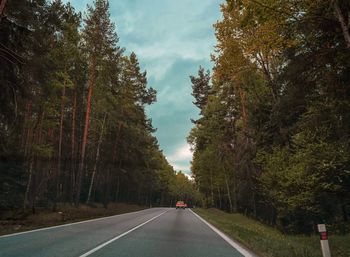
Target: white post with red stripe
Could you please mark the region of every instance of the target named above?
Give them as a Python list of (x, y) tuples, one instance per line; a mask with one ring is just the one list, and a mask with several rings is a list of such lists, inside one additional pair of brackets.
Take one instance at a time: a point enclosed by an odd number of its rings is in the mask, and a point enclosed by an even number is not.
[(330, 249), (329, 246), (327, 233), (325, 224), (318, 224), (318, 230), (320, 234), (320, 238), (321, 246), (323, 257), (331, 257)]

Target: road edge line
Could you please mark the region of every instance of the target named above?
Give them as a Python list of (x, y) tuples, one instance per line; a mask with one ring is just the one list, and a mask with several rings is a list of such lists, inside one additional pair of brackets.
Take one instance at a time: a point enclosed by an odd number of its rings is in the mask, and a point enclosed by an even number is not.
[(239, 243), (235, 241), (224, 233), (208, 222), (196, 213), (190, 209), (189, 209), (192, 213), (194, 215), (200, 220), (204, 223), (220, 236), (223, 239), (234, 248), (239, 252), (246, 257), (258, 257), (258, 256), (248, 250)]
[(88, 256), (104, 247), (109, 244), (115, 241), (141, 227), (159, 217), (165, 213), (169, 211), (170, 210), (167, 210), (163, 212), (150, 219), (123, 233), (103, 243), (87, 252), (79, 256), (80, 257), (84, 257)]
[(1, 234), (0, 239), (3, 238), (20, 235), (34, 232), (47, 230), (56, 228), (63, 227), (80, 224), (95, 221), (102, 220), (124, 215), (137, 213), (148, 210), (152, 209), (153, 208), (148, 208), (146, 209), (145, 209), (133, 212), (130, 212), (108, 216), (92, 219), (85, 220), (76, 222), (69, 223), (53, 226), (46, 227), (37, 229), (20, 232), (9, 234), (2, 235)]

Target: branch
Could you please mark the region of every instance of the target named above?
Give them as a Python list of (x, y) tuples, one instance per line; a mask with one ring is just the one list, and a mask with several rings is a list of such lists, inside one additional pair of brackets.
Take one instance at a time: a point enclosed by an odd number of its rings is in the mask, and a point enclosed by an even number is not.
[(5, 59), (14, 65), (16, 65), (16, 63), (14, 62), (6, 56), (1, 54), (1, 51), (0, 53), (0, 57), (1, 57)]
[(4, 51), (6, 53), (18, 61), (19, 63), (24, 64), (23, 58), (24, 60), (24, 58), (15, 52), (4, 45), (5, 44), (0, 43), (0, 50)]

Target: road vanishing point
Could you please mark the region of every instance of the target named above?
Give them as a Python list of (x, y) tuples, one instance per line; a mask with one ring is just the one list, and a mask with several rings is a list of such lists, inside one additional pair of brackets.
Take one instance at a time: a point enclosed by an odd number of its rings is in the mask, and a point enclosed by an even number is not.
[(171, 208), (152, 208), (146, 210), (79, 222), (2, 236), (0, 238), (0, 257), (17, 257), (21, 256), (28, 257), (84, 257), (88, 256), (95, 257), (193, 257), (230, 257), (255, 256), (205, 221), (190, 209), (178, 210)]

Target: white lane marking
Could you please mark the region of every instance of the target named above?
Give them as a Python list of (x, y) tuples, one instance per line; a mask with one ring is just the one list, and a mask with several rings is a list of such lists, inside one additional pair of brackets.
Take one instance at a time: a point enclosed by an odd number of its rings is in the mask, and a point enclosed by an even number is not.
[(234, 241), (229, 237), (212, 225), (197, 214), (190, 209), (189, 209), (192, 213), (204, 223), (208, 226), (222, 238), (229, 244), (243, 255), (246, 257), (257, 257), (256, 255), (243, 248), (241, 245)]
[(156, 216), (129, 230), (111, 239), (100, 245), (85, 253), (79, 256), (80, 257), (84, 257), (88, 256), (102, 248), (111, 243), (115, 241), (137, 229), (141, 227), (155, 219), (167, 212), (170, 210), (167, 210), (163, 212)]
[(37, 229), (21, 232), (4, 235), (0, 236), (0, 240), (2, 238), (15, 236), (25, 234), (34, 232), (47, 230), (55, 228), (64, 227), (74, 225), (91, 222), (101, 220), (112, 218), (117, 216), (121, 216), (131, 214), (138, 213), (144, 211), (149, 210), (151, 209), (146, 209), (138, 211), (119, 214), (111, 216), (103, 217), (95, 219), (91, 219), (83, 221), (70, 223), (54, 226), (47, 227), (43, 228)]

